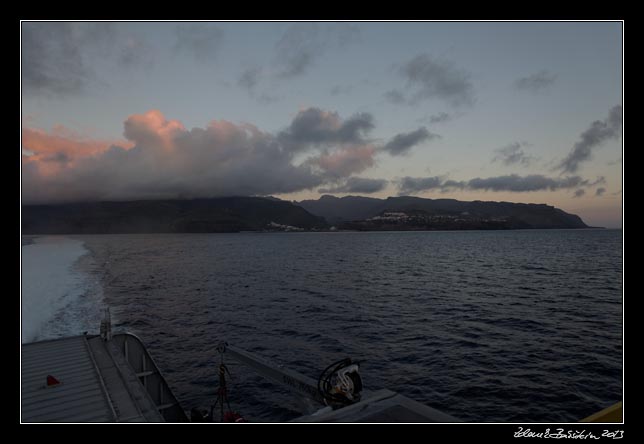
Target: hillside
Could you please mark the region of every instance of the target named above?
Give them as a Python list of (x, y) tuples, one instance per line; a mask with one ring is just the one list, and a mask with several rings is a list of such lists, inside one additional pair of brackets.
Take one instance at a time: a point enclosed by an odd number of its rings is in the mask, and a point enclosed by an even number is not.
[(22, 205), (22, 222), (23, 234), (97, 234), (120, 233), (161, 233), (232, 232), (271, 229), (271, 223), (306, 229), (323, 228), (327, 225), (321, 218), (312, 215), (302, 208), (286, 201), (253, 197), (227, 197), (208, 199), (111, 202), (78, 203), (53, 205)]
[(578, 216), (563, 211), (550, 205), (479, 201), (467, 202), (450, 199), (428, 199), (413, 197), (392, 197), (384, 199), (351, 196), (340, 198), (326, 195), (317, 200), (306, 200), (296, 204), (273, 198), (247, 197), (232, 197), (205, 199), (80, 203), (51, 205), (22, 205), (22, 222), (23, 234), (88, 234), (131, 233), (193, 233), (255, 231), (296, 231), (328, 228), (330, 223), (340, 229), (377, 231), (390, 230), (423, 230), (566, 228), (588, 228)]
[[(589, 228), (579, 216), (567, 213), (562, 210), (546, 204), (528, 204), (522, 203), (473, 201), (469, 202), (450, 199), (429, 199), (405, 196), (380, 199), (351, 196), (340, 198), (326, 195), (317, 200), (307, 200), (297, 203), (312, 214), (323, 217), (331, 224), (342, 224), (343, 228), (383, 229), (382, 222), (361, 225), (351, 224), (347, 225), (348, 222), (362, 221), (383, 215), (387, 212), (421, 212), (425, 221), (441, 216), (445, 217), (458, 218), (468, 223), (458, 225), (470, 229), (484, 229), (489, 226), (497, 228), (514, 229), (547, 228)], [(448, 224), (441, 224), (442, 229), (450, 229)], [(490, 226), (489, 221), (495, 222)], [(455, 226), (454, 229), (462, 229)]]

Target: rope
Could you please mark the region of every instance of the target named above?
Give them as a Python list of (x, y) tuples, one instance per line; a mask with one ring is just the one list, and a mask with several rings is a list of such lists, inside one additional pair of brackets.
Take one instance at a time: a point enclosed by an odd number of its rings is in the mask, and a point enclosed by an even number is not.
[[(210, 413), (210, 418), (214, 418), (214, 411), (218, 404), (219, 405), (220, 411), (220, 422), (237, 422), (244, 421), (240, 415), (232, 410), (228, 397), (228, 392), (226, 378), (226, 373), (232, 379), (232, 375), (223, 361), (223, 354), (226, 349), (219, 349), (221, 356), (221, 362), (219, 366), (219, 385), (216, 402), (212, 405)], [(225, 412), (224, 404), (228, 407), (228, 412)]]

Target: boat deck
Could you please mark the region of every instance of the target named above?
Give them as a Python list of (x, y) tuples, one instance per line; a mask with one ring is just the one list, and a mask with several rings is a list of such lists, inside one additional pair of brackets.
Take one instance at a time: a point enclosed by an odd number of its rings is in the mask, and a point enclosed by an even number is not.
[[(21, 380), (21, 422), (183, 422), (188, 420), (184, 412), (143, 344), (136, 336), (126, 333), (113, 335), (108, 341), (99, 336), (77, 336), (22, 345)], [(451, 416), (387, 389), (373, 391), (364, 390), (362, 401), (340, 409), (324, 408), (311, 415), (295, 418), (294, 422), (444, 423), (460, 422)], [(254, 368), (262, 370), (264, 375), (308, 395), (317, 394), (315, 381), (297, 373), (282, 369), (244, 351), (229, 346), (228, 352), (241, 361), (253, 364)]]
[[(129, 339), (133, 348), (137, 337), (126, 335), (118, 339), (106, 341), (98, 336), (78, 336), (22, 345), (21, 376), (21, 422), (165, 422), (162, 410), (168, 406), (160, 406), (144, 379), (149, 376), (161, 377), (153, 363), (147, 362), (148, 372), (137, 372), (127, 358), (127, 345), (125, 355), (121, 347)], [(136, 355), (137, 360), (146, 365), (146, 355)], [(49, 375), (57, 380), (59, 384), (47, 385)], [(161, 392), (163, 388), (157, 379), (155, 391)]]
[(394, 392), (383, 388), (371, 394), (360, 402), (334, 411), (330, 408), (324, 409), (312, 415), (297, 418), (291, 422), (335, 422), (358, 423), (453, 423), (461, 421), (449, 415)]

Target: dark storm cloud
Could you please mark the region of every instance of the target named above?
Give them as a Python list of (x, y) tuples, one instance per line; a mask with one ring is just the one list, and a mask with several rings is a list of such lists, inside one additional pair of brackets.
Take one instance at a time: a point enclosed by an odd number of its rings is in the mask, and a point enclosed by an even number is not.
[[(413, 105), (425, 100), (435, 98), (444, 100), (454, 106), (465, 105), (472, 105), (475, 101), (473, 85), (470, 80), (470, 74), (464, 70), (455, 67), (452, 62), (446, 60), (434, 58), (426, 54), (420, 54), (404, 64), (399, 70), (407, 82), (409, 97), (406, 102)], [(391, 100), (394, 97), (387, 97)]]
[(186, 51), (192, 54), (198, 61), (209, 61), (215, 59), (219, 51), (224, 39), (224, 32), (217, 24), (211, 23), (184, 23), (176, 26), (175, 31), (175, 49), (179, 51)]
[(279, 136), (287, 148), (294, 150), (302, 150), (312, 145), (347, 144), (363, 144), (367, 142), (366, 135), (374, 127), (373, 116), (368, 113), (358, 113), (342, 121), (337, 113), (325, 111), (318, 108), (309, 108), (299, 112), (286, 130), (281, 132)]
[(618, 138), (621, 134), (622, 122), (622, 107), (618, 105), (611, 109), (607, 118), (602, 121), (597, 120), (592, 123), (589, 128), (580, 135), (580, 140), (576, 143), (571, 151), (558, 167), (564, 173), (573, 173), (578, 170), (580, 163), (591, 159), (592, 155), (592, 150), (609, 140)]
[(595, 193), (596, 196), (601, 196), (606, 192), (606, 188), (600, 187), (599, 189), (598, 187)]
[(545, 70), (533, 74), (522, 78), (517, 79), (515, 82), (515, 87), (520, 90), (524, 90), (534, 92), (538, 92), (547, 88), (553, 84), (556, 80), (557, 76)]
[(493, 159), (493, 162), (501, 162), (506, 165), (520, 164), (524, 166), (528, 166), (534, 161), (533, 157), (526, 154), (522, 148), (529, 145), (525, 142), (515, 142), (507, 146), (495, 150), (496, 155)]
[(329, 193), (358, 193), (369, 194), (381, 191), (388, 185), (388, 181), (384, 179), (374, 179), (355, 177), (350, 177), (344, 184), (331, 188), (322, 188), (317, 191), (322, 194)]
[(327, 24), (309, 23), (296, 23), (288, 27), (276, 45), (275, 62), (278, 66), (279, 76), (286, 78), (294, 77), (305, 74), (324, 53), (331, 48), (341, 48), (351, 44), (359, 38), (359, 30), (356, 26), (344, 23)]
[(439, 135), (429, 132), (424, 126), (414, 131), (407, 133), (400, 133), (393, 137), (387, 144), (382, 147), (382, 150), (387, 152), (391, 155), (394, 156), (407, 154), (412, 147), (426, 140), (432, 140), (440, 137)]

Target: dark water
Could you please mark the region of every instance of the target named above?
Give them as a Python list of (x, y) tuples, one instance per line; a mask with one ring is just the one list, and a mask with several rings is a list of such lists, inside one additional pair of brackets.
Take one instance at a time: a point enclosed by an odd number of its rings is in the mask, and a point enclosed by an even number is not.
[[(216, 397), (218, 358), (215, 346), (222, 339), (315, 378), (325, 366), (346, 356), (359, 360), (367, 388), (389, 388), (470, 422), (574, 422), (621, 399), (622, 381), (622, 232), (613, 230), (546, 230), (540, 231), (354, 233), (311, 233), (78, 236), (94, 254), (106, 299), (120, 328), (129, 330), (143, 338), (185, 409), (210, 406)], [(283, 421), (298, 416), (303, 406), (297, 397), (267, 382), (241, 365), (231, 363), (230, 399), (233, 406), (253, 421)]]

